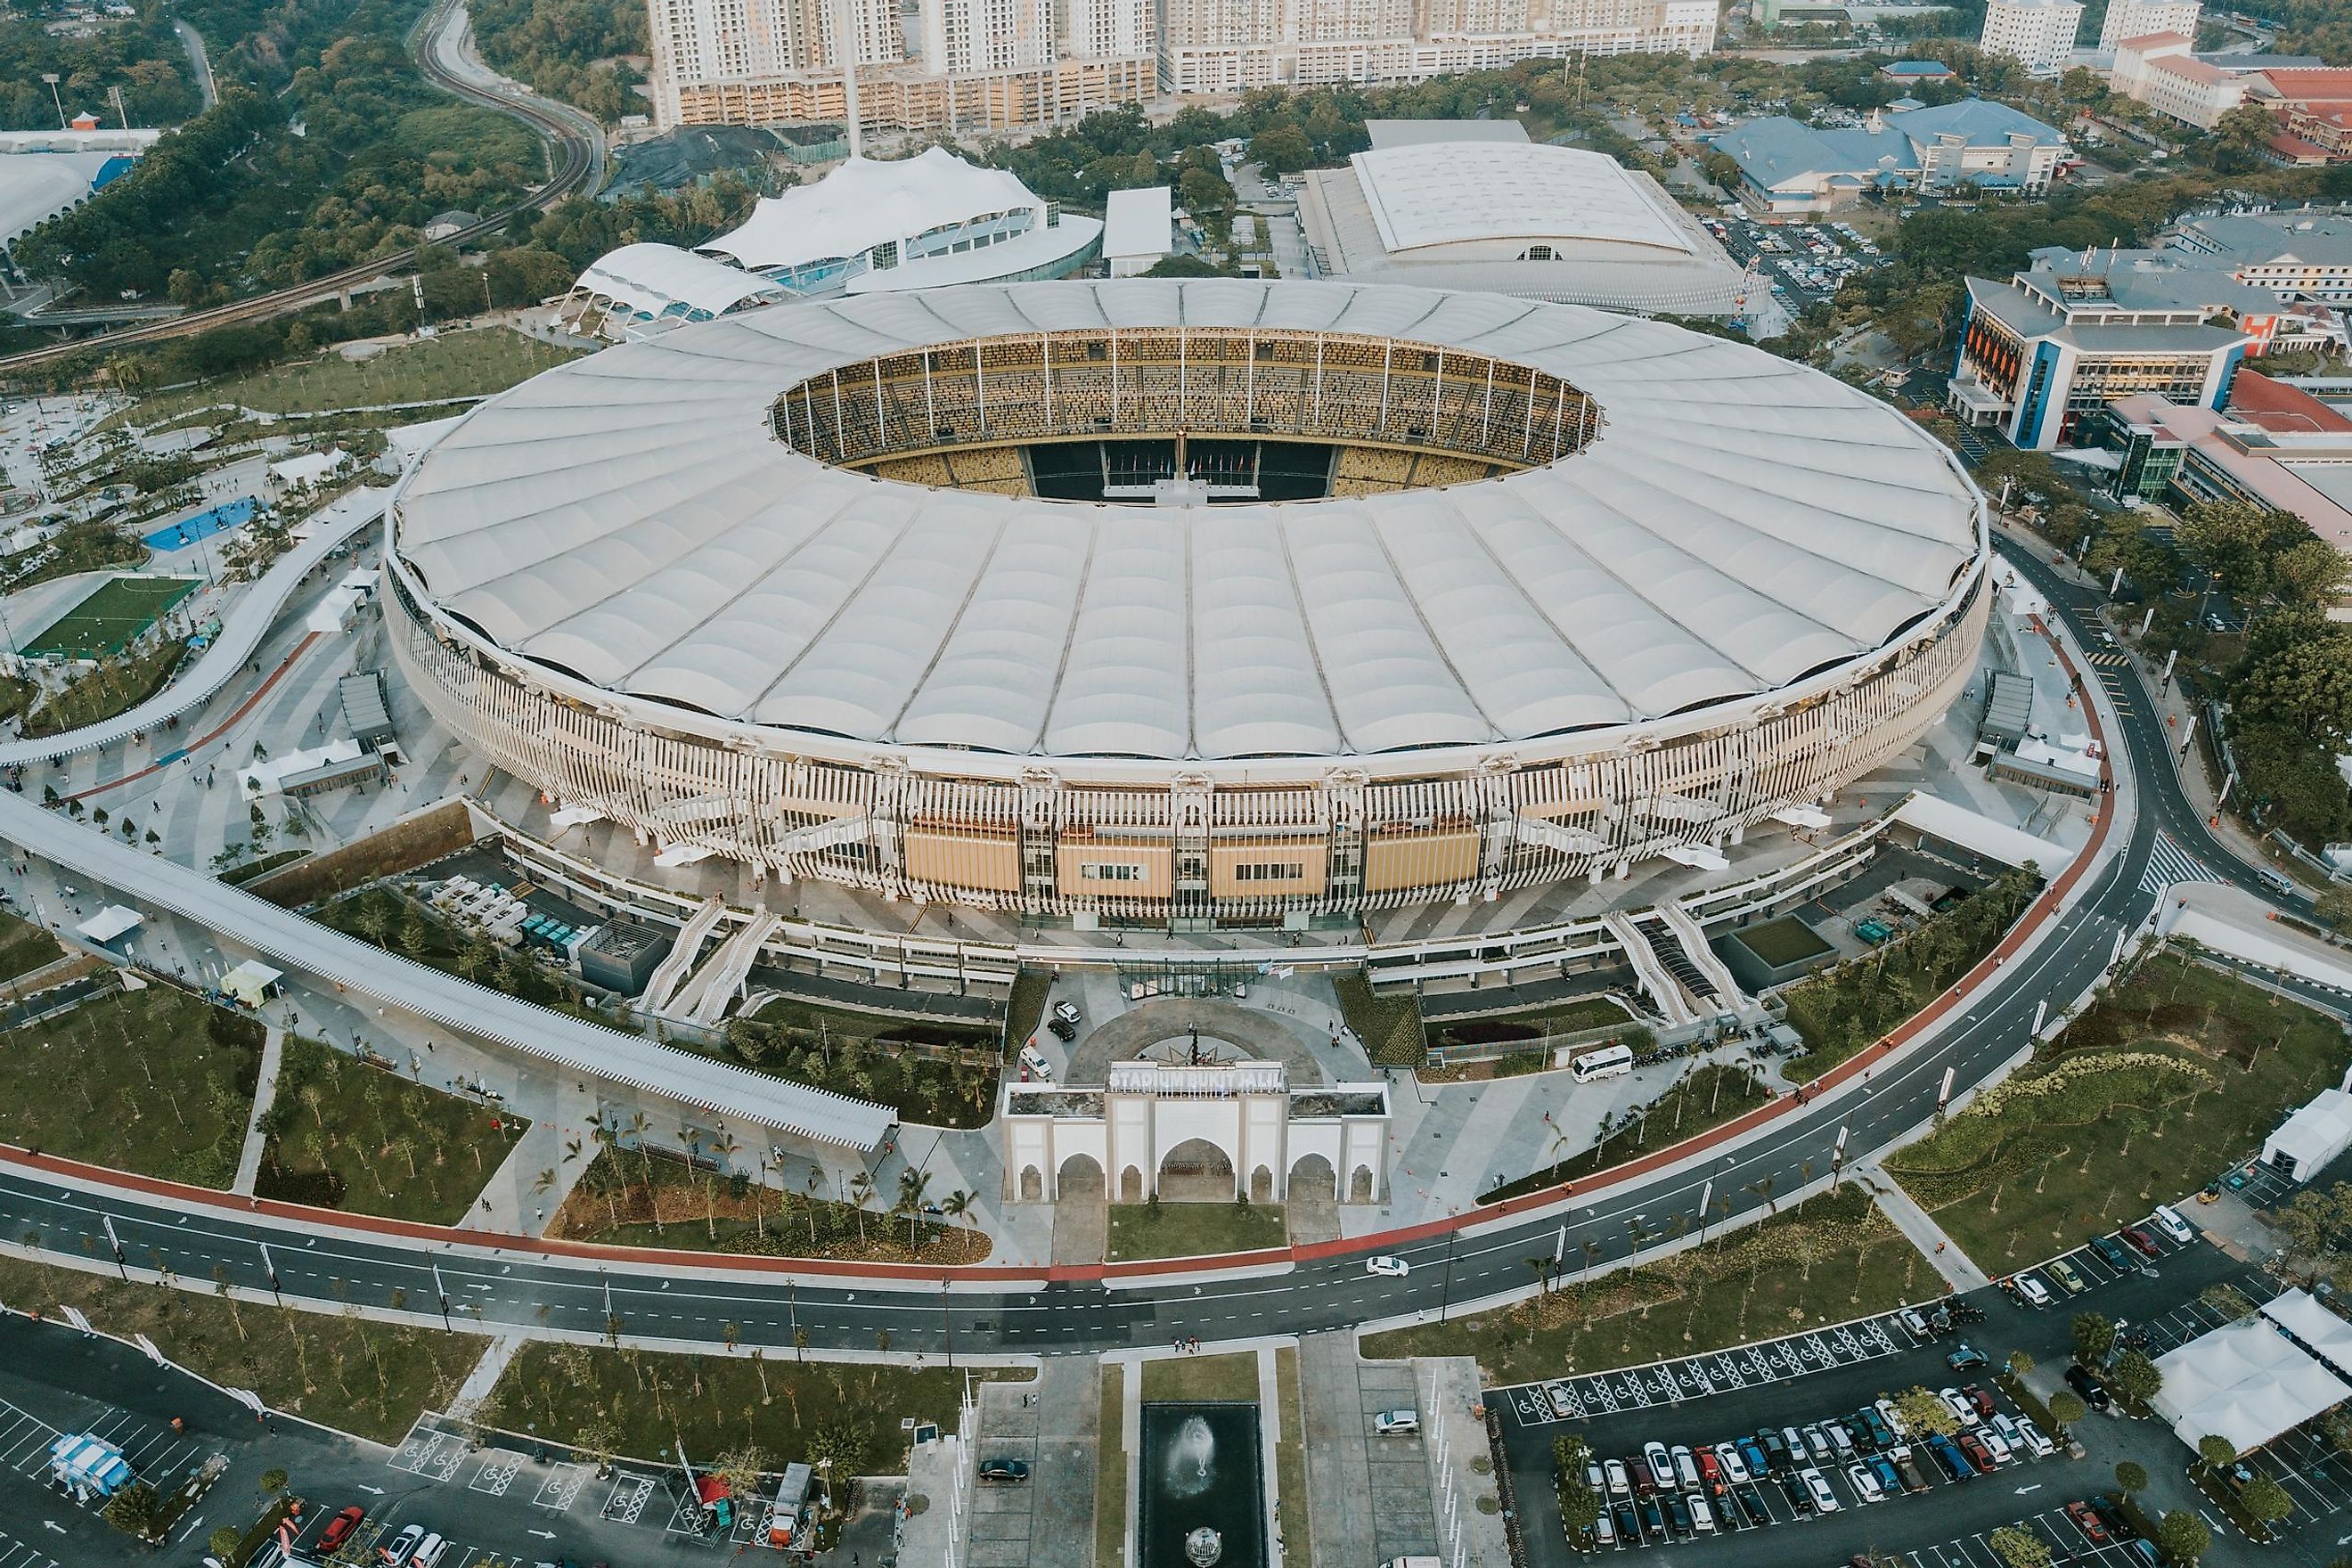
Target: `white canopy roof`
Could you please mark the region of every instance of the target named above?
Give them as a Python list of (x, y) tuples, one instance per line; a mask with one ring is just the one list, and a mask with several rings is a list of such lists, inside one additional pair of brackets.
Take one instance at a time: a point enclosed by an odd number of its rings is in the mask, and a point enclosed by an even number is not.
[(103, 944), (112, 942), (142, 924), (144, 917), (139, 911), (121, 905), (108, 904), (77, 927), (78, 933), (94, 942)]
[(2297, 1180), (2308, 1180), (2352, 1144), (2352, 1095), (2330, 1087), (2296, 1110), (2265, 1142), (2261, 1156), (2265, 1163), (2277, 1164), (2281, 1154), (2287, 1156), (2286, 1173)]
[(2164, 1384), (2151, 1404), (2181, 1440), (2192, 1447), (2208, 1435), (2221, 1435), (2242, 1451), (2252, 1450), (2352, 1395), (2352, 1388), (2287, 1338), (2271, 1322), (2260, 1315), (2224, 1326), (2177, 1348), (2156, 1361)]
[[(1879, 647), (1948, 601), (1982, 547), (1978, 497), (1940, 447), (1895, 410), (1818, 373), (1747, 346), (1583, 308), (1390, 286), (1138, 279), (966, 288), (788, 305), (683, 329), (564, 364), (481, 405), (411, 470), (397, 501), (396, 547), (436, 600), (499, 646), (608, 688), (738, 721), (900, 746), (1165, 759), (1349, 754), (1500, 742), (1649, 719), (1769, 690)], [(1603, 428), (1584, 451), (1554, 465), (1475, 485), (1303, 503), (1161, 510), (934, 489), (827, 467), (775, 439), (770, 412), (782, 390), (829, 368), (924, 344), (1107, 325), (1246, 327), (1389, 336), (1526, 362), (1586, 390), (1603, 409)]]
[(2304, 1347), (2339, 1373), (2352, 1369), (2352, 1325), (2316, 1300), (2305, 1290), (2297, 1287), (2284, 1293), (2261, 1308), (2261, 1314), (2293, 1336)]
[(600, 295), (648, 316), (660, 317), (673, 306), (720, 315), (749, 301), (783, 300), (788, 294), (771, 279), (671, 245), (644, 242), (623, 246), (593, 262), (574, 283), (575, 291)]
[(1354, 154), (1351, 161), (1386, 247), (1391, 254), (1442, 245), (1490, 240), (1613, 241), (1687, 254), (1692, 247), (1675, 224), (1658, 211), (1638, 183), (1612, 159), (1597, 153), (1540, 143), (1519, 145), (1492, 142), (1441, 142), (1379, 148)]
[(1173, 194), (1171, 186), (1160, 186), (1115, 190), (1107, 194), (1103, 253), (1108, 257), (1165, 256), (1173, 245)]
[(741, 226), (697, 247), (707, 256), (724, 256), (750, 270), (775, 270), (856, 255), (883, 241), (902, 240), (984, 214), (1044, 205), (1011, 172), (977, 166), (936, 145), (909, 159), (883, 162), (854, 156), (814, 185), (797, 187), (760, 202)]
[(90, 195), (94, 180), (113, 153), (83, 152), (0, 153), (0, 245), (10, 243)]

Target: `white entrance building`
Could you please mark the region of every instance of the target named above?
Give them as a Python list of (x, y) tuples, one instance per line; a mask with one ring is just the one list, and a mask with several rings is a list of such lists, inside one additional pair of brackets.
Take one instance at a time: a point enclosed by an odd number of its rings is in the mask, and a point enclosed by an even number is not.
[(1008, 1084), (1001, 1109), (1008, 1201), (1039, 1202), (1099, 1193), (1119, 1202), (1139, 1202), (1150, 1196), (1283, 1202), (1293, 1191), (1359, 1204), (1384, 1202), (1388, 1189), (1385, 1163), (1390, 1112), (1387, 1086), (1378, 1081), (1291, 1089), (1282, 1064), (1253, 1060), (1199, 1066), (1138, 1060), (1111, 1063), (1103, 1088)]

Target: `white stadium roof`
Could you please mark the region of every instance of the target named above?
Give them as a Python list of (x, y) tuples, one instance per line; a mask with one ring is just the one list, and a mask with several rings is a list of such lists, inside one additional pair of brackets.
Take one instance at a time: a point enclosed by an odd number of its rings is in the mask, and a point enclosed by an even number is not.
[(650, 317), (660, 317), (673, 307), (719, 315), (751, 301), (784, 300), (789, 294), (772, 279), (671, 245), (643, 242), (624, 246), (598, 258), (582, 273), (573, 289), (601, 296)]
[(1693, 247), (1622, 166), (1601, 153), (1547, 144), (1514, 144), (1497, 142), (1445, 142), (1392, 146), (1356, 153), (1351, 160), (1382, 239), (1391, 255), (1438, 246), (1482, 241), (1612, 241), (1687, 254)]
[[(397, 502), (397, 548), (438, 602), (502, 647), (603, 687), (739, 721), (880, 744), (1096, 757), (1228, 759), (1490, 744), (1647, 719), (1770, 690), (1879, 647), (1944, 604), (1982, 549), (1979, 498), (1938, 446), (1895, 410), (1817, 373), (1751, 348), (1641, 320), (1486, 295), (1326, 283), (1126, 279), (971, 288), (794, 304), (685, 328), (565, 364), (478, 406), (410, 472)], [(833, 468), (787, 448), (772, 434), (771, 409), (783, 389), (831, 368), (929, 344), (1107, 326), (1243, 328), (1364, 334), (1499, 356), (1564, 377), (1600, 404), (1603, 427), (1583, 451), (1549, 467), (1453, 488), (1307, 502), (1169, 510), (935, 489)]]
[(858, 254), (883, 241), (901, 240), (984, 213), (1041, 207), (1043, 204), (1010, 172), (977, 166), (936, 145), (908, 160), (883, 161), (854, 156), (816, 184), (798, 187), (760, 201), (744, 225), (696, 248), (729, 258), (746, 268), (764, 271), (783, 269)]

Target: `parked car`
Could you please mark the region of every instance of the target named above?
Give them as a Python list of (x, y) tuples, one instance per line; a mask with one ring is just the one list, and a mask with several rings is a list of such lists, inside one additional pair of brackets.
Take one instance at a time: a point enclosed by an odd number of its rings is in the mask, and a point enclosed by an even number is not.
[(2047, 1308), (2054, 1299), (2048, 1287), (2033, 1275), (2021, 1274), (2015, 1277), (2016, 1289), (2027, 1304), (2036, 1308)]
[(2021, 1418), (2015, 1423), (2028, 1450), (2037, 1458), (2050, 1458), (2057, 1452), (2055, 1444), (2029, 1418)]
[(1750, 1479), (1748, 1468), (1736, 1444), (1726, 1442), (1717, 1446), (1714, 1455), (1719, 1472), (1718, 1479), (1732, 1484), (1743, 1484)]
[(1962, 1386), (1961, 1393), (1975, 1409), (1979, 1417), (1986, 1421), (1991, 1420), (1997, 1413), (1997, 1407), (1993, 1400), (1979, 1384), (1969, 1384)]
[(1642, 1530), (1639, 1513), (1631, 1500), (1617, 1501), (1611, 1509), (1618, 1537), (1627, 1543), (1638, 1542)]
[(1903, 1488), (1906, 1492), (1918, 1493), (1930, 1489), (1930, 1483), (1916, 1455), (1916, 1447), (1907, 1446), (1896, 1449), (1890, 1458), (1902, 1479)]
[(1027, 1462), (1013, 1458), (1000, 1458), (982, 1460), (978, 1467), (978, 1478), (983, 1481), (1011, 1483), (1024, 1482), (1030, 1479), (1030, 1468)]
[(1740, 1511), (1748, 1526), (1759, 1526), (1770, 1522), (1770, 1515), (1757, 1488), (1752, 1485), (1738, 1489), (1734, 1495)]
[(1867, 1463), (1872, 1475), (1879, 1483), (1884, 1495), (1891, 1497), (1908, 1489), (1889, 1455), (1882, 1454), (1871, 1458)]
[(1736, 1445), (1747, 1474), (1740, 1479), (1749, 1480), (1761, 1479), (1769, 1470), (1769, 1464), (1764, 1448), (1756, 1437), (1742, 1437)]
[(2004, 1436), (1992, 1424), (1989, 1423), (1977, 1430), (1975, 1435), (1990, 1454), (1996, 1466), (2011, 1463), (2018, 1456)]
[(378, 1555), (383, 1563), (396, 1568), (405, 1568), (417, 1546), (423, 1542), (426, 1532), (423, 1525), (412, 1523), (404, 1528), (388, 1542), (378, 1549)]
[(1829, 1439), (1836, 1459), (1841, 1462), (1851, 1460), (1855, 1455), (1856, 1444), (1846, 1424), (1842, 1419), (1832, 1418), (1821, 1424)]
[(1980, 1419), (1974, 1407), (1957, 1389), (1948, 1387), (1938, 1392), (1938, 1397), (1953, 1413), (1963, 1427), (1975, 1426)]
[(2136, 1267), (2123, 1248), (2112, 1236), (2101, 1234), (2091, 1237), (2088, 1243), (2108, 1266), (2119, 1271), (2127, 1271)]
[(1631, 1481), (1624, 1461), (1613, 1458), (1605, 1461), (1603, 1467), (1606, 1487), (1606, 1495), (1614, 1498), (1626, 1498), (1631, 1496)]
[(1846, 1475), (1861, 1503), (1867, 1504), (1883, 1500), (1885, 1494), (1882, 1485), (1867, 1466), (1859, 1463), (1847, 1467)]
[(2093, 1410), (2105, 1411), (2112, 1407), (2112, 1398), (2101, 1381), (2079, 1365), (2068, 1366), (2064, 1375), (2065, 1380)]
[(1563, 1419), (1570, 1418), (1580, 1414), (1570, 1390), (1563, 1381), (1552, 1380), (1545, 1383), (1542, 1387), (1546, 1399), (1556, 1415)]
[(1969, 1458), (1950, 1436), (1941, 1434), (1932, 1434), (1927, 1443), (1931, 1457), (1950, 1480), (1958, 1483), (1973, 1479), (1978, 1472)]
[(1410, 1265), (1404, 1258), (1391, 1255), (1378, 1255), (1366, 1259), (1366, 1273), (1371, 1276), (1391, 1278), (1403, 1278), (1410, 1274)]
[(1679, 1489), (1687, 1491), (1700, 1489), (1701, 1479), (1695, 1457), (1688, 1447), (1677, 1445), (1671, 1451), (1674, 1472)]
[(2044, 1271), (2069, 1294), (2081, 1294), (2087, 1287), (2080, 1275), (2063, 1258), (2043, 1265)]
[(1696, 1462), (1702, 1488), (1711, 1489), (1720, 1483), (1723, 1478), (1721, 1464), (1716, 1452), (1705, 1447), (1695, 1449), (1694, 1457)]
[(1616, 1543), (1616, 1532), (1609, 1510), (1603, 1509), (1595, 1514), (1590, 1531), (1591, 1542), (1596, 1549), (1613, 1548)]
[(1670, 1453), (1664, 1445), (1654, 1441), (1645, 1445), (1643, 1450), (1643, 1462), (1656, 1489), (1662, 1492), (1675, 1490), (1676, 1483)]
[(1717, 1532), (1717, 1522), (1713, 1509), (1706, 1497), (1695, 1495), (1687, 1500), (1694, 1532), (1699, 1534), (1712, 1534)]
[(1759, 1468), (1759, 1475), (1776, 1472), (1784, 1468), (1789, 1460), (1788, 1447), (1780, 1429), (1767, 1426), (1759, 1434), (1758, 1440), (1765, 1453), (1767, 1463)]
[(1909, 1425), (1891, 1399), (1883, 1397), (1875, 1402), (1874, 1407), (1882, 1420), (1898, 1442), (1910, 1436)]
[(2195, 1233), (2181, 1215), (2169, 1205), (2158, 1205), (2153, 1216), (2157, 1226), (2177, 1243), (2187, 1246), (2195, 1240)]
[(1811, 1491), (1801, 1478), (1804, 1472), (1801, 1469), (1790, 1469), (1780, 1478), (1782, 1492), (1790, 1506), (1800, 1517), (1808, 1516), (1814, 1511)]
[(1955, 1434), (1953, 1440), (1960, 1448), (1979, 1473), (1988, 1473), (1997, 1468), (1995, 1459), (1977, 1431), (1968, 1430)]
[(1693, 1518), (1689, 1503), (1681, 1493), (1671, 1493), (1664, 1499), (1674, 1535), (1679, 1539), (1686, 1539), (1693, 1534)]
[(341, 1510), (330, 1521), (310, 1549), (320, 1555), (331, 1552), (343, 1546), (365, 1517), (365, 1509), (359, 1505), (350, 1505)]
[(1410, 1408), (1400, 1408), (1376, 1414), (1374, 1417), (1374, 1430), (1377, 1435), (1412, 1435), (1421, 1430), (1417, 1411)]
[(1905, 1307), (1896, 1313), (1898, 1322), (1916, 1338), (1922, 1340), (1932, 1338), (1933, 1334), (1927, 1320), (1920, 1312), (1912, 1308)]
[(1816, 1512), (1825, 1514), (1839, 1511), (1841, 1506), (1836, 1496), (1820, 1469), (1809, 1468), (1801, 1473), (1801, 1478), (1811, 1499)]
[(2111, 1538), (2106, 1527), (2086, 1502), (2077, 1500), (2065, 1505), (2065, 1512), (2069, 1518), (2095, 1545), (2105, 1545)]
[(2143, 1228), (2137, 1226), (2126, 1226), (2119, 1233), (2123, 1239), (2135, 1250), (2149, 1259), (2160, 1257), (2160, 1251), (2151, 1235)]
[(1893, 1447), (1896, 1438), (1879, 1410), (1874, 1405), (1865, 1405), (1856, 1412), (1854, 1419), (1858, 1420), (1869, 1435), (1869, 1447), (1874, 1452)]
[(449, 1544), (440, 1534), (428, 1532), (415, 1551), (409, 1561), (412, 1568), (439, 1568)]
[(1644, 1532), (1653, 1539), (1664, 1539), (1666, 1533), (1665, 1516), (1657, 1497), (1643, 1498), (1639, 1504), (1639, 1511)]
[(1811, 1461), (1816, 1465), (1831, 1462), (1834, 1456), (1834, 1450), (1820, 1425), (1811, 1425), (1802, 1429), (1806, 1450)]

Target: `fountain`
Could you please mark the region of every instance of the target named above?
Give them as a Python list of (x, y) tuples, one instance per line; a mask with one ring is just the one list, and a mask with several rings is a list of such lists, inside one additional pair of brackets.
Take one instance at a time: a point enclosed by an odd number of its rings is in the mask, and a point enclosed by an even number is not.
[(1259, 1417), (1255, 1405), (1236, 1403), (1147, 1404), (1141, 1408), (1143, 1458), (1139, 1511), (1139, 1568), (1265, 1568), (1265, 1537)]

